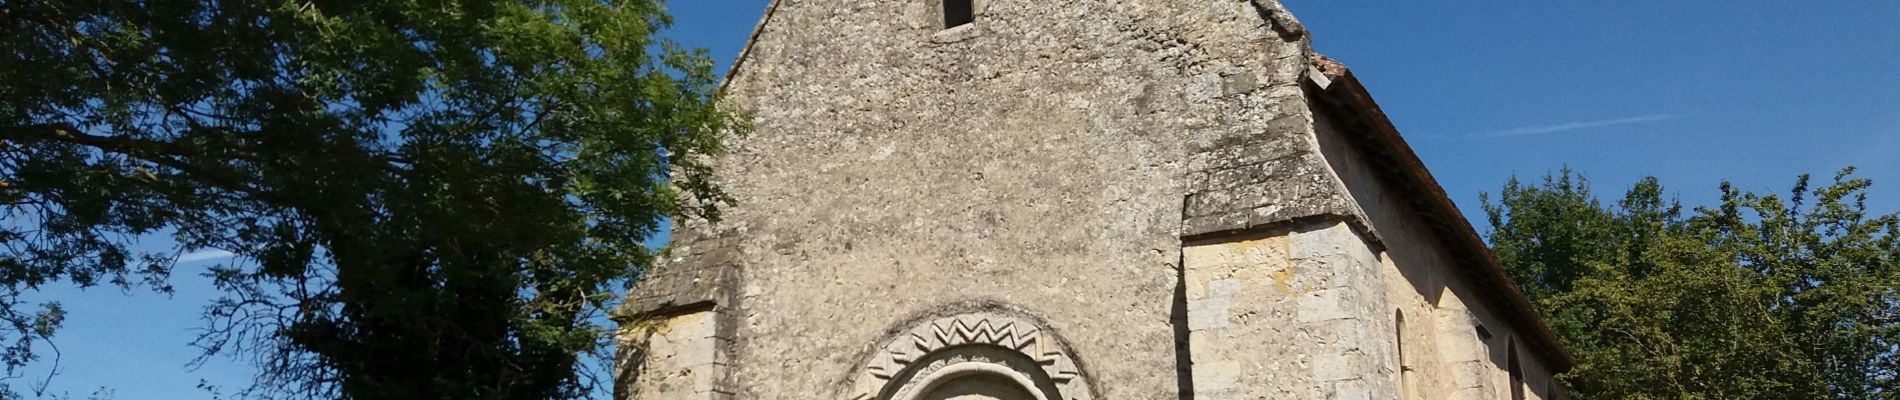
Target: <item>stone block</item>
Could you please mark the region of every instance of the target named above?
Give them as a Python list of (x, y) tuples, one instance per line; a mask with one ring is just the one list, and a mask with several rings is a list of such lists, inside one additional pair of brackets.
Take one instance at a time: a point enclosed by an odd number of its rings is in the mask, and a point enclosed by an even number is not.
[(1189, 331), (1195, 331), (1223, 328), (1228, 326), (1232, 316), (1230, 299), (1225, 298), (1211, 298), (1202, 300), (1190, 301), (1187, 306)]
[(1331, 398), (1337, 400), (1371, 400), (1371, 392), (1363, 380), (1353, 379), (1333, 383), (1333, 394)]
[(1207, 297), (1212, 298), (1222, 298), (1231, 297), (1241, 291), (1242, 283), (1237, 279), (1231, 279), (1210, 280), (1206, 285)]
[(1196, 394), (1216, 394), (1234, 391), (1240, 379), (1244, 372), (1242, 367), (1239, 363), (1230, 361), (1222, 362), (1196, 363), (1192, 377), (1194, 381)]
[(1355, 313), (1345, 305), (1351, 289), (1327, 289), (1315, 291), (1301, 295), (1297, 301), (1298, 318), (1299, 322), (1316, 322), (1350, 318), (1354, 317)]
[(1362, 354), (1345, 351), (1336, 347), (1326, 347), (1325, 351), (1317, 352), (1313, 359), (1312, 372), (1314, 379), (1320, 382), (1330, 382), (1362, 378), (1366, 371)]

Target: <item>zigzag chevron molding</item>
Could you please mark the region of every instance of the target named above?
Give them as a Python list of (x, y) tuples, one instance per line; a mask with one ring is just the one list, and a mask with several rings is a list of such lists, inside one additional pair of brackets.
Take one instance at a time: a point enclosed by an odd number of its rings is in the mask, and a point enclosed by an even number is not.
[[(930, 372), (977, 363), (990, 364), (985, 371), (1010, 371), (1000, 373), (1020, 382), (1041, 385), (1044, 378), (1055, 388), (1060, 397), (1047, 400), (1092, 400), (1092, 393), (1072, 358), (1053, 334), (1049, 334), (1035, 322), (1021, 317), (991, 312), (977, 312), (933, 319), (915, 326), (887, 340), (866, 365), (853, 379), (847, 400), (883, 400), (904, 399), (918, 391), (928, 389)], [(977, 355), (947, 355), (928, 365), (917, 365), (918, 361), (945, 351), (955, 351), (972, 345), (1001, 349), (1020, 354), (1035, 363), (1031, 366)], [(917, 371), (905, 382), (901, 382), (889, 399), (880, 398), (894, 378), (908, 370)]]

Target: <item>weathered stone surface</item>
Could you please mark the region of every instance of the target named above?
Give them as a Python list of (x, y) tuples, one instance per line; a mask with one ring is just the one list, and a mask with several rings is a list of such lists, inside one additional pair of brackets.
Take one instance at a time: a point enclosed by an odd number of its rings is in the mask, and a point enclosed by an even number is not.
[(689, 230), (682, 229), (675, 232), (673, 247), (657, 261), (657, 266), (643, 275), (615, 314), (619, 318), (631, 321), (641, 316), (669, 313), (674, 310), (694, 311), (701, 308), (708, 308), (734, 294), (739, 283), (738, 252), (738, 239), (729, 234), (724, 237), (708, 237)]
[(1033, 382), (1043, 380), (1046, 386), (1024, 385), (1011, 390), (992, 390), (997, 391), (1042, 392), (1048, 400), (1094, 400), (1096, 391), (1087, 378), (1082, 374), (1068, 344), (1035, 318), (1004, 306), (971, 303), (951, 308), (969, 307), (964, 311), (927, 318), (889, 336), (856, 368), (857, 372), (838, 397), (854, 400), (868, 400), (882, 398), (911, 398), (945, 382), (933, 381), (932, 376), (944, 376), (933, 372), (960, 369), (978, 369), (994, 371), (1009, 378), (1001, 380)]
[[(730, 153), (718, 160), (720, 184), (737, 200), (722, 222), (680, 221), (673, 251), (634, 291), (619, 314), (631, 325), (703, 314), (712, 321), (712, 353), (631, 353), (624, 360), (662, 355), (675, 364), (711, 360), (716, 371), (677, 386), (642, 372), (623, 377), (624, 387), (680, 387), (744, 399), (876, 398), (922, 391), (934, 372), (989, 369), (1032, 382), (1025, 390), (1076, 399), (1393, 399), (1400, 395), (1396, 310), (1415, 314), (1427, 343), (1416, 366), (1448, 371), (1421, 375), (1418, 387), (1456, 391), (1494, 388), (1495, 367), (1462, 381), (1449, 367), (1471, 361), (1489, 369), (1500, 344), (1451, 337), (1480, 323), (1513, 332), (1473, 295), (1399, 202), (1382, 190), (1385, 178), (1343, 138), (1313, 96), (1333, 78), (1319, 75), (1303, 27), (1272, 0), (1119, 0), (974, 1), (977, 22), (943, 30), (939, 0), (876, 1), (779, 0), (728, 80), (727, 100), (749, 111), (757, 131), (729, 142)], [(1059, 353), (1005, 352), (1023, 333), (999, 327), (1001, 321), (1034, 321), (1037, 332), (1064, 338)], [(1396, 281), (1430, 280), (1457, 293), (1429, 298), (1399, 290)], [(657, 343), (637, 330), (622, 330), (628, 343)], [(1086, 396), (1075, 397), (1064, 379), (1089, 382)], [(1024, 356), (1056, 370), (1014, 367)], [(1388, 229), (1402, 232), (1396, 241), (1379, 236)]]
[[(731, 246), (744, 273), (738, 376), (742, 398), (821, 398), (842, 382), (845, 367), (899, 317), (955, 301), (986, 299), (1022, 305), (1071, 337), (1079, 358), (1108, 357), (1094, 373), (1106, 398), (1165, 398), (1177, 395), (1176, 378), (1154, 372), (1174, 365), (1170, 306), (1184, 224), (1182, 206), (1196, 153), (1246, 154), (1258, 160), (1319, 161), (1311, 144), (1283, 145), (1268, 135), (1300, 136), (1311, 131), (1271, 133), (1284, 109), (1305, 110), (1298, 79), (1305, 70), (1306, 44), (1277, 36), (1253, 5), (1244, 2), (1104, 1), (986, 2), (976, 22), (948, 41), (931, 17), (931, 1), (888, 2), (785, 1), (777, 5), (729, 87), (731, 99), (752, 112), (758, 129), (721, 160), (723, 184), (739, 201), (721, 226), (703, 228), (738, 238)], [(1244, 228), (1268, 192), (1252, 192), (1224, 204)], [(1205, 172), (1246, 167), (1208, 161)], [(784, 370), (838, 372), (787, 375)]]
[[(1498, 313), (1502, 305), (1491, 302), (1487, 292), (1496, 289), (1479, 286), (1469, 278), (1470, 266), (1452, 256), (1440, 234), (1430, 229), (1407, 199), (1418, 194), (1393, 190), (1381, 169), (1368, 161), (1368, 156), (1339, 132), (1330, 115), (1318, 115), (1317, 136), (1331, 173), (1344, 183), (1356, 214), (1363, 216), (1365, 225), (1378, 231), (1381, 248), (1374, 266), (1379, 272), (1362, 274), (1376, 281), (1354, 283), (1353, 287), (1383, 287), (1379, 306), (1365, 310), (1370, 320), (1368, 341), (1403, 344), (1391, 346), (1391, 353), (1370, 354), (1377, 365), (1368, 366), (1397, 375), (1402, 367), (1410, 370), (1405, 380), (1413, 393), (1455, 399), (1508, 399), (1507, 355), (1512, 342), (1539, 327), (1516, 325)], [(1554, 369), (1540, 357), (1531, 357), (1527, 351), (1523, 358), (1527, 399), (1563, 398), (1554, 391)], [(1399, 366), (1397, 350), (1402, 346), (1406, 365)], [(1298, 256), (1310, 259), (1325, 258), (1323, 252)], [(1493, 333), (1488, 339), (1479, 336), (1480, 327)], [(1397, 325), (1398, 315), (1404, 315), (1404, 326)]]
[[(1278, 230), (1190, 243), (1184, 250), (1183, 264), (1189, 327), (1195, 398), (1261, 398), (1292, 399), (1395, 398), (1397, 387), (1382, 380), (1387, 374), (1374, 364), (1390, 352), (1388, 342), (1365, 335), (1377, 329), (1384, 287), (1361, 283), (1378, 281), (1378, 261), (1365, 242), (1346, 225), (1336, 221), (1316, 221)], [(1196, 303), (1221, 303), (1217, 312), (1195, 313)], [(1200, 381), (1202, 375), (1220, 379), (1205, 386)], [(1202, 368), (1217, 368), (1216, 372), (1203, 372)]]
[(718, 393), (720, 388), (716, 383), (723, 373), (724, 364), (716, 356), (719, 339), (715, 327), (715, 317), (712, 312), (695, 312), (624, 326), (616, 337), (622, 344), (616, 364), (618, 398), (712, 400), (731, 393)]

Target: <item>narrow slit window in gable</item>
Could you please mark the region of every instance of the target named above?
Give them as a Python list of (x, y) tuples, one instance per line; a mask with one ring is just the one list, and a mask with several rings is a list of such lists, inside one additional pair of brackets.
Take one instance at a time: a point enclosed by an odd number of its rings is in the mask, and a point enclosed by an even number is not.
[(943, 6), (944, 26), (946, 29), (968, 24), (974, 21), (973, 6), (973, 0), (943, 0)]

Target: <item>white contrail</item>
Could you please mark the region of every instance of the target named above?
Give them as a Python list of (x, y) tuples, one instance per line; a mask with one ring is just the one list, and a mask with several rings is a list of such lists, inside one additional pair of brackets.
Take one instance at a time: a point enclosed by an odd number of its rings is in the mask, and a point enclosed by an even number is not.
[(233, 252), (217, 249), (206, 249), (185, 254), (180, 256), (177, 260), (178, 263), (184, 263), (209, 260), (227, 258), (235, 256)]
[(1654, 122), (1672, 119), (1678, 116), (1664, 113), (1638, 116), (1591, 121), (1574, 122), (1557, 124), (1520, 127), (1465, 136), (1464, 139), (1484, 139), (1543, 135), (1578, 130), (1610, 126)]

